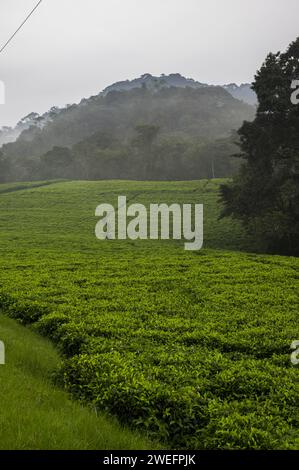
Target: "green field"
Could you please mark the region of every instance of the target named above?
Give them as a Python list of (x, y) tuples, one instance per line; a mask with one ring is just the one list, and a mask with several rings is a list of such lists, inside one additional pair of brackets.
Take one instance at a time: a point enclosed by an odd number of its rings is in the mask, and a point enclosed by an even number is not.
[[(236, 222), (228, 219), (219, 221), (218, 189), (219, 181), (167, 182), (157, 183), (106, 181), (102, 182), (56, 182), (43, 186), (3, 185), (0, 189), (1, 262), (0, 273), (0, 305), (6, 313), (51, 339), (61, 352), (64, 361), (56, 377), (74, 396), (98, 409), (117, 417), (120, 423), (129, 425), (172, 447), (199, 448), (299, 449), (299, 392), (298, 369), (290, 363), (290, 343), (299, 337), (298, 322), (298, 259), (285, 257), (256, 254), (254, 240), (249, 240)], [(94, 236), (96, 206), (104, 201), (116, 205), (117, 195), (126, 195), (130, 202), (151, 203), (204, 203), (204, 249), (197, 252), (184, 252), (183, 241), (99, 241)]]

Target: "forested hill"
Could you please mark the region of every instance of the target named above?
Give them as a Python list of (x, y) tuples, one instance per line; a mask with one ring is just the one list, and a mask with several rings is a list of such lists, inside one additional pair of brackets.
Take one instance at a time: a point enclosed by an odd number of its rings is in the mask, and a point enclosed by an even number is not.
[[(211, 87), (214, 85), (210, 85), (195, 80), (191, 78), (187, 78), (178, 73), (174, 73), (167, 75), (163, 74), (159, 77), (147, 73), (138, 78), (131, 80), (120, 81), (113, 84), (104, 89), (103, 94), (106, 94), (112, 91), (127, 91), (136, 88), (146, 87), (148, 89), (156, 90), (161, 88), (178, 87), (187, 88), (185, 87), (198, 88)], [(250, 105), (257, 105), (257, 98), (256, 94), (252, 89), (250, 83), (245, 83), (238, 85), (234, 83), (223, 85), (221, 86), (234, 97)]]
[[(186, 78), (177, 73), (167, 75), (163, 74), (159, 77), (154, 76), (150, 74), (143, 74), (141, 77), (130, 80), (120, 81), (106, 87), (98, 96), (104, 96), (113, 91), (129, 91), (135, 88), (146, 88), (153, 91), (160, 89), (173, 87), (188, 88), (205, 88), (214, 86), (196, 81), (190, 78)], [(11, 127), (5, 126), (0, 129), (0, 147), (4, 144), (16, 141), (22, 132), (32, 127), (42, 128), (58, 114), (64, 110), (54, 106), (49, 110), (41, 115), (35, 112), (30, 113), (19, 121), (15, 127)], [(232, 83), (231, 84), (223, 85), (222, 88), (229, 92), (233, 97), (253, 106), (257, 106), (257, 97), (250, 84), (246, 83), (239, 85)], [(90, 100), (83, 99), (82, 104)]]
[(2, 149), (4, 155), (18, 157), (39, 156), (50, 150), (54, 146), (70, 146), (100, 130), (115, 135), (120, 139), (131, 138), (136, 125), (147, 123), (158, 125), (164, 135), (170, 135), (177, 134), (211, 140), (228, 136), (233, 129), (239, 128), (243, 121), (253, 119), (255, 110), (250, 106), (235, 99), (227, 92), (220, 87), (212, 87), (197, 89), (172, 87), (155, 92), (145, 89), (133, 89), (127, 92), (110, 92), (105, 96), (101, 95), (84, 100), (80, 104), (70, 106), (55, 115), (43, 128), (33, 127), (24, 131), (16, 142), (4, 145)]

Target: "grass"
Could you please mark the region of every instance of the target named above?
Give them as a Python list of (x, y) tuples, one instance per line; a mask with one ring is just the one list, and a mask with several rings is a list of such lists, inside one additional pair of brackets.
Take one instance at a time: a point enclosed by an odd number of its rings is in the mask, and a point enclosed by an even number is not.
[(7, 347), (6, 356), (6, 365), (0, 367), (0, 400), (1, 404), (0, 423), (0, 450), (45, 449), (147, 449), (152, 445), (148, 440), (120, 427), (118, 423), (101, 415), (96, 417), (95, 412), (71, 400), (67, 393), (54, 386), (51, 379), (51, 375), (60, 365), (61, 359), (51, 343), (33, 332), (17, 324), (12, 320), (0, 315), (0, 335)]
[[(237, 222), (228, 219), (219, 220), (218, 181), (168, 182), (142, 182), (105, 181), (101, 182), (60, 182), (41, 187), (28, 187), (0, 195), (0, 304), (7, 314), (51, 339), (63, 355), (59, 377), (69, 391), (81, 401), (117, 417), (119, 421), (174, 447), (219, 449), (298, 449), (298, 397), (298, 371), (290, 362), (290, 344), (298, 335), (298, 258), (256, 254), (254, 240), (248, 239)], [(204, 249), (198, 252), (185, 252), (182, 241), (97, 241), (94, 234), (96, 206), (103, 201), (116, 205), (117, 195), (127, 195), (128, 201), (147, 204), (157, 202), (204, 203)]]

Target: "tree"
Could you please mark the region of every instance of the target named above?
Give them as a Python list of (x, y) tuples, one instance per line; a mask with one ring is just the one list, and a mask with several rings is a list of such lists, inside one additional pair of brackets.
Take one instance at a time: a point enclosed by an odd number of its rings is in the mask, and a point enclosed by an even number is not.
[(72, 152), (69, 148), (63, 147), (54, 146), (51, 150), (41, 157), (41, 161), (42, 171), (44, 175), (48, 178), (66, 178), (71, 177), (74, 172), (72, 166), (74, 158)]
[(137, 136), (134, 140), (134, 144), (142, 154), (145, 161), (144, 162), (145, 175), (146, 179), (150, 179), (152, 177), (154, 168), (155, 160), (155, 153), (153, 147), (153, 145), (157, 137), (160, 130), (159, 126), (153, 125), (136, 125), (135, 129), (137, 133)]
[(10, 181), (11, 165), (9, 159), (5, 157), (2, 151), (0, 151), (0, 183)]
[(291, 44), (285, 53), (269, 54), (255, 78), (253, 88), (257, 95), (259, 103), (256, 116), (253, 122), (245, 122), (238, 132), (240, 136), (241, 155), (245, 160), (238, 175), (231, 184), (223, 185), (221, 189), (221, 197), (224, 204), (223, 216), (231, 215), (236, 218), (241, 220), (249, 232), (254, 234), (260, 241), (266, 250), (277, 253), (299, 255), (299, 105), (292, 104), (291, 99), (292, 90), (291, 85), (293, 80), (299, 77), (299, 38)]

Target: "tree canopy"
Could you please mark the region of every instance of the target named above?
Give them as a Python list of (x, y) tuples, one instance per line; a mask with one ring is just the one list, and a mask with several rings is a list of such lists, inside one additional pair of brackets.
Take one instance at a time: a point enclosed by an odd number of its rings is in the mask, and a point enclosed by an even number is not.
[(299, 106), (291, 103), (292, 87), (292, 82), (299, 77), (299, 38), (288, 46), (287, 52), (270, 53), (261, 68), (256, 74), (253, 88), (257, 95), (259, 103), (256, 116), (253, 122), (244, 122), (239, 131), (241, 151), (240, 156), (245, 159), (239, 173), (230, 184), (222, 185), (221, 195), (224, 205), (223, 216), (231, 215), (241, 220), (245, 226), (260, 242), (264, 249), (277, 253), (298, 255), (299, 251)]

